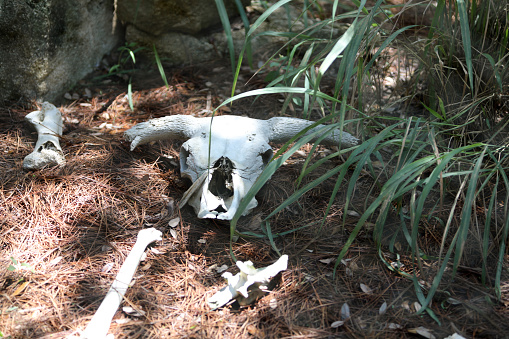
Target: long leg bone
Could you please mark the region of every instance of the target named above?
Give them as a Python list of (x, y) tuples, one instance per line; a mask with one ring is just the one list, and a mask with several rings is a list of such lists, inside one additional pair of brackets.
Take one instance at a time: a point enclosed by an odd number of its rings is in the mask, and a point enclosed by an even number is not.
[(55, 106), (45, 101), (41, 106), (41, 110), (30, 113), (24, 118), (35, 127), (38, 133), (38, 139), (36, 143), (34, 151), (26, 157), (23, 162), (23, 168), (31, 170), (40, 169), (49, 165), (61, 165), (65, 163), (65, 159), (59, 141), (59, 136), (62, 135), (62, 117), (60, 112)]
[(82, 339), (104, 339), (106, 336), (113, 318), (126, 292), (140, 262), (143, 258), (146, 247), (153, 242), (162, 239), (162, 233), (154, 228), (140, 230), (136, 242), (124, 263), (121, 267), (112, 285), (103, 301), (97, 311), (81, 336)]

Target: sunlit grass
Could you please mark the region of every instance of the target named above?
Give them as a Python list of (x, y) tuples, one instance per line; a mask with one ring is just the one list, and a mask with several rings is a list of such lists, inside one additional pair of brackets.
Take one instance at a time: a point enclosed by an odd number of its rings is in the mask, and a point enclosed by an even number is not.
[[(231, 96), (222, 106), (244, 97), (274, 94), (285, 94), (284, 111), (291, 103), (302, 107), (302, 117), (308, 118), (312, 109), (317, 109), (324, 117), (313, 126), (329, 121), (331, 128), (350, 129), (353, 121), (359, 126), (378, 126), (363, 132), (365, 142), (348, 150), (340, 150), (313, 164), (311, 160), (315, 146), (306, 160), (295, 186), (295, 192), (266, 216), (264, 234), (250, 234), (268, 238), (276, 251), (270, 219), (328, 178), (337, 178), (322, 224), (340, 190), (346, 190), (345, 212), (353, 200), (357, 180), (364, 168), (377, 180), (372, 164), (373, 159), (391, 166), (386, 170), (388, 179), (376, 183), (379, 190), (365, 209), (346, 241), (339, 249), (335, 269), (368, 221), (374, 221), (373, 239), (380, 253), (386, 250), (399, 254), (394, 236), (385, 246), (381, 240), (387, 232), (384, 227), (388, 214), (396, 215), (401, 221), (397, 233), (402, 234), (415, 267), (412, 274), (404, 274), (414, 282), (416, 294), (424, 310), (438, 321), (428, 305), (441, 284), (447, 270), (452, 267), (452, 277), (458, 271), (473, 224), (482, 227), (481, 245), (483, 257), (481, 272), (483, 283), (494, 287), (500, 298), (500, 280), (509, 226), (506, 208), (503, 212), (505, 221), (502, 226), (494, 219), (497, 204), (507, 205), (507, 196), (498, 192), (507, 192), (509, 184), (506, 174), (507, 158), (504, 154), (505, 146), (494, 143), (494, 138), (506, 125), (496, 127), (495, 119), (504, 113), (493, 110), (493, 103), (507, 87), (507, 80), (501, 69), (502, 62), (507, 59), (508, 19), (495, 15), (491, 2), (459, 1), (448, 3), (444, 0), (437, 1), (427, 41), (421, 49), (421, 76), (429, 81), (428, 99), (420, 104), (430, 115), (425, 119), (385, 117), (379, 114), (371, 118), (363, 109), (362, 97), (363, 79), (369, 79), (371, 71), (385, 50), (407, 31), (418, 26), (408, 26), (388, 32), (381, 26), (391, 22), (390, 7), (379, 1), (369, 8), (366, 1), (355, 1), (356, 7), (353, 11), (337, 15), (338, 1), (332, 1), (332, 15), (316, 24), (307, 26), (304, 32), (259, 32), (258, 27), (276, 10), (289, 4), (289, 0), (274, 2), (246, 31), (246, 41), (235, 62)], [(288, 45), (280, 49), (264, 64), (279, 67), (268, 80), (266, 88), (234, 95), (240, 69), (250, 41), (257, 35), (287, 36)], [(280, 149), (248, 193), (231, 223), (231, 236), (236, 235), (236, 225), (247, 204), (285, 161), (298, 149), (313, 138), (303, 131)], [(430, 255), (420, 242), (423, 220), (439, 220), (442, 226), (438, 253)], [(302, 179), (326, 161), (346, 156), (346, 161), (315, 180), (301, 186)], [(422, 285), (419, 277), (424, 260), (434, 258), (439, 268), (429, 286)], [(463, 87), (458, 102), (450, 102), (442, 97), (452, 85), (447, 82), (453, 72)], [(333, 94), (321, 92), (322, 81), (334, 62), (339, 62)], [(339, 36), (333, 36), (333, 24), (346, 19), (352, 20), (347, 30)], [(477, 50), (479, 37), (498, 42), (496, 48)], [(486, 258), (493, 250), (498, 252), (495, 270), (490, 269)], [(321, 30), (330, 30), (330, 39), (318, 38), (313, 34)], [(485, 20), (497, 16), (495, 25), (503, 31), (493, 31)], [(352, 100), (352, 81), (357, 81), (358, 102)], [(315, 2), (305, 2), (302, 14), (305, 18)], [(439, 200), (430, 208), (429, 200), (432, 193), (438, 194)], [(495, 135), (479, 131), (487, 125), (495, 131)], [(387, 128), (379, 122), (383, 119), (395, 122)], [(483, 74), (483, 66), (488, 65), (492, 75)], [(453, 200), (444, 205), (446, 196), (454, 196)], [(389, 269), (396, 270), (379, 255)], [(364, 58), (371, 50), (375, 51), (370, 58)], [(487, 190), (492, 193), (485, 199), (483, 193)], [(482, 215), (476, 212), (481, 208), (486, 212)], [(459, 185), (447, 184), (458, 181)]]

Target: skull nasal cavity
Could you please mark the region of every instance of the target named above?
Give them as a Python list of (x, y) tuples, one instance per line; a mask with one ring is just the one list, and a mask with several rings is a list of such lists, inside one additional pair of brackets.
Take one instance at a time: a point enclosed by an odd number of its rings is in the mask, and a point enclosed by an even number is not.
[(224, 200), (232, 196), (233, 196), (233, 189), (232, 172), (235, 167), (230, 159), (226, 157), (220, 157), (214, 164), (213, 169), (213, 173), (208, 188), (211, 193), (220, 198)]

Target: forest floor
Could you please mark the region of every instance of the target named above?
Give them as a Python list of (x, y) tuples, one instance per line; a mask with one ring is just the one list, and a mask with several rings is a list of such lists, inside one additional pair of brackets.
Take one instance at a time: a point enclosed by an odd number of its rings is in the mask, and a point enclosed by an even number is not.
[[(23, 120), (26, 114), (37, 109), (36, 105), (0, 107), (0, 330), (6, 338), (63, 338), (75, 335), (85, 328), (100, 304), (142, 228), (155, 227), (163, 232), (163, 238), (149, 247), (110, 329), (115, 338), (393, 338), (444, 338), (457, 332), (467, 338), (504, 338), (509, 331), (508, 304), (497, 300), (492, 290), (481, 284), (479, 269), (463, 266), (453, 280), (448, 280), (430, 306), (440, 322), (435, 321), (427, 313), (415, 314), (420, 307), (411, 280), (390, 270), (380, 259), (367, 225), (342, 261), (335, 268), (335, 260), (365, 207), (365, 196), (379, 192), (367, 171), (358, 182), (350, 211), (344, 211), (344, 194), (338, 195), (324, 224), (319, 227), (336, 180), (329, 179), (270, 220), (273, 234), (308, 226), (275, 239), (275, 244), (281, 253), (289, 255), (289, 264), (274, 290), (250, 306), (231, 305), (215, 310), (208, 308), (207, 299), (226, 284), (220, 273), (222, 267), (235, 274), (239, 271), (230, 255), (230, 247), (238, 260), (254, 262), (255, 267), (265, 267), (278, 259), (268, 239), (242, 237), (231, 243), (228, 222), (198, 218), (188, 205), (179, 210), (179, 201), (190, 184), (180, 177), (178, 162), (181, 141), (169, 140), (141, 146), (131, 153), (122, 133), (137, 123), (153, 118), (178, 114), (209, 117), (214, 109), (229, 96), (232, 80), (231, 67), (219, 61), (210, 64), (166, 70), (169, 84), (167, 89), (155, 70), (136, 73), (133, 79), (134, 110), (130, 109), (127, 97), (127, 78), (114, 77), (96, 78), (106, 72), (100, 69), (69, 92), (70, 100), (62, 98), (57, 104), (64, 117), (64, 131), (61, 142), (67, 161), (64, 166), (26, 172), (22, 168), (23, 158), (32, 151), (37, 135)], [(272, 178), (257, 198), (260, 206), (239, 221), (238, 229), (261, 233), (261, 220), (294, 191), (294, 185), (310, 148), (310, 144), (295, 154)], [(218, 112), (264, 119), (280, 115), (283, 99), (279, 94), (240, 100)], [(241, 72), (239, 91), (264, 87), (263, 74), (253, 76), (253, 71), (246, 67)], [(433, 225), (423, 225), (423, 241), (434, 247), (440, 241), (433, 238)], [(336, 166), (339, 160), (331, 160), (304, 180), (310, 181)], [(388, 252), (381, 254), (388, 260), (412, 267), (411, 257), (403, 255), (399, 258)], [(321, 147), (312, 160), (316, 161), (331, 151)], [(502, 294), (508, 302), (509, 284), (506, 280)], [(434, 262), (423, 262), (432, 273)], [(423, 273), (419, 277), (426, 284), (429, 277)], [(299, 115), (290, 108), (285, 115)], [(130, 305), (136, 312), (123, 308)]]

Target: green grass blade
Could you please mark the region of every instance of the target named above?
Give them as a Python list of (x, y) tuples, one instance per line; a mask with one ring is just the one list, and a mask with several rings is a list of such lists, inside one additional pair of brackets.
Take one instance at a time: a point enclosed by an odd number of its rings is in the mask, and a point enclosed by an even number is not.
[(129, 53), (132, 60), (135, 65), (136, 61), (136, 60), (134, 52), (131, 50), (129, 50)]
[(464, 0), (457, 0), (458, 11), (463, 44), (463, 48), (465, 55), (466, 63), (470, 86), (470, 89), (473, 95), (474, 88), (473, 79), (474, 79), (472, 65), (472, 48), (470, 34), (469, 22), (467, 12), (467, 6)]
[(235, 63), (236, 65), (235, 56), (235, 51), (231, 32), (231, 28), (229, 18), (223, 0), (215, 0), (216, 5), (222, 25), (226, 36), (232, 70), (233, 73), (235, 73)]
[(482, 55), (486, 57), (490, 63), (493, 69), (495, 78), (500, 91), (501, 93), (503, 90), (503, 85), (501, 76), (497, 66), (492, 56), (487, 53), (482, 53)]
[(291, 1), (292, 0), (281, 0), (276, 3), (267, 9), (253, 24), (250, 28), (246, 35), (246, 37), (241, 51), (237, 63), (237, 67), (234, 71), (234, 78), (232, 86), (231, 96), (233, 97), (235, 92), (236, 85), (238, 80), (238, 76), (240, 72), (240, 68), (242, 64), (243, 56), (246, 50), (251, 38), (254, 33), (263, 22), (277, 9)]
[(154, 55), (156, 62), (160, 75), (164, 82), (167, 89), (168, 88), (169, 90), (169, 85), (166, 77), (164, 69), (162, 64), (155, 46), (155, 44), (153, 44), (153, 49)]
[(429, 176), (426, 183), (423, 188), (418, 200), (416, 208), (416, 213), (413, 219), (412, 232), (412, 249), (416, 250), (417, 246), (418, 230), (418, 222), (420, 221), (425, 202), (428, 196), (432, 189), (438, 181), (439, 178), (445, 168), (454, 157), (460, 153), (483, 145), (478, 143), (461, 147), (453, 150), (447, 153), (440, 157), (440, 162), (435, 168)]
[(481, 167), (483, 161), (486, 148), (485, 148), (478, 158), (469, 180), (469, 184), (468, 186), (462, 211), (461, 220), (459, 227), (458, 241), (456, 243), (456, 248), (453, 269), (453, 276), (455, 275), (458, 265), (459, 267), (460, 262), (468, 236), (468, 231), (470, 227), (471, 223), (471, 217), (472, 211), (475, 207), (475, 198), (477, 191), (477, 184)]
[[(250, 23), (241, 0), (235, 0), (236, 5), (243, 23), (246, 35), (247, 35), (248, 32), (250, 27)], [(248, 61), (249, 67), (253, 68), (251, 45), (250, 41), (249, 40), (246, 45), (246, 50)]]
[(499, 180), (499, 176), (497, 175), (495, 183), (493, 187), (493, 193), (491, 196), (488, 207), (486, 215), (486, 219), (484, 227), (483, 239), (482, 244), (482, 254), (483, 264), (481, 278), (482, 283), (485, 284), (487, 283), (487, 271), (488, 263), (487, 261), (489, 248), (491, 227), (491, 218), (494, 212), (494, 208), (498, 190)]
[[(341, 102), (341, 101), (320, 91), (316, 92), (314, 90), (310, 89), (295, 87), (285, 87), (277, 87), (265, 88), (253, 90), (239, 94), (226, 100), (217, 107), (216, 110), (221, 107), (226, 105), (236, 100), (247, 97), (254, 96), (270, 94), (280, 94), (287, 93), (304, 94), (315, 95), (320, 98), (331, 101), (336, 102)], [(363, 114), (363, 112), (357, 110), (353, 107), (348, 105), (346, 107), (360, 114)]]
[(280, 256), (281, 256), (281, 254), (276, 245), (274, 241), (274, 237), (273, 237), (270, 225), (271, 224), (267, 221), (265, 221), (265, 227), (267, 236), (272, 247), (276, 253)]
[[(352, 24), (342, 36), (336, 43), (331, 51), (324, 60), (321, 65), (318, 71), (319, 75), (317, 81), (318, 83), (323, 75), (328, 70), (331, 65), (337, 58), (345, 49), (351, 41), (356, 33), (356, 29), (358, 21), (356, 19)], [(315, 87), (318, 87), (316, 83)]]
[(132, 77), (129, 78), (128, 89), (128, 98), (129, 106), (132, 112), (133, 110), (134, 112), (134, 108), (132, 94)]
[[(504, 256), (506, 255), (506, 251), (507, 241), (509, 234), (509, 216), (508, 209), (509, 199), (509, 195), (506, 194), (504, 205), (504, 218), (505, 222), (501, 231), (500, 242), (499, 254), (497, 259), (497, 263), (495, 275), (495, 291), (498, 299), (500, 300), (501, 296), (501, 284), (502, 272), (505, 266)], [(505, 192), (509, 192), (509, 180), (506, 173), (506, 169), (502, 166), (502, 162), (497, 159), (490, 151), (489, 156), (494, 162), (497, 166), (497, 173), (499, 173), (503, 180), (505, 187)], [(506, 160), (507, 156), (503, 158)]]
[(409, 29), (416, 27), (418, 25), (412, 25), (410, 26), (406, 26), (399, 29), (395, 32), (391, 34), (388, 38), (386, 38), (375, 53), (371, 58), (371, 59), (365, 67), (364, 69), (364, 73), (368, 73), (375, 61), (377, 61), (382, 51), (399, 35), (403, 32)]

